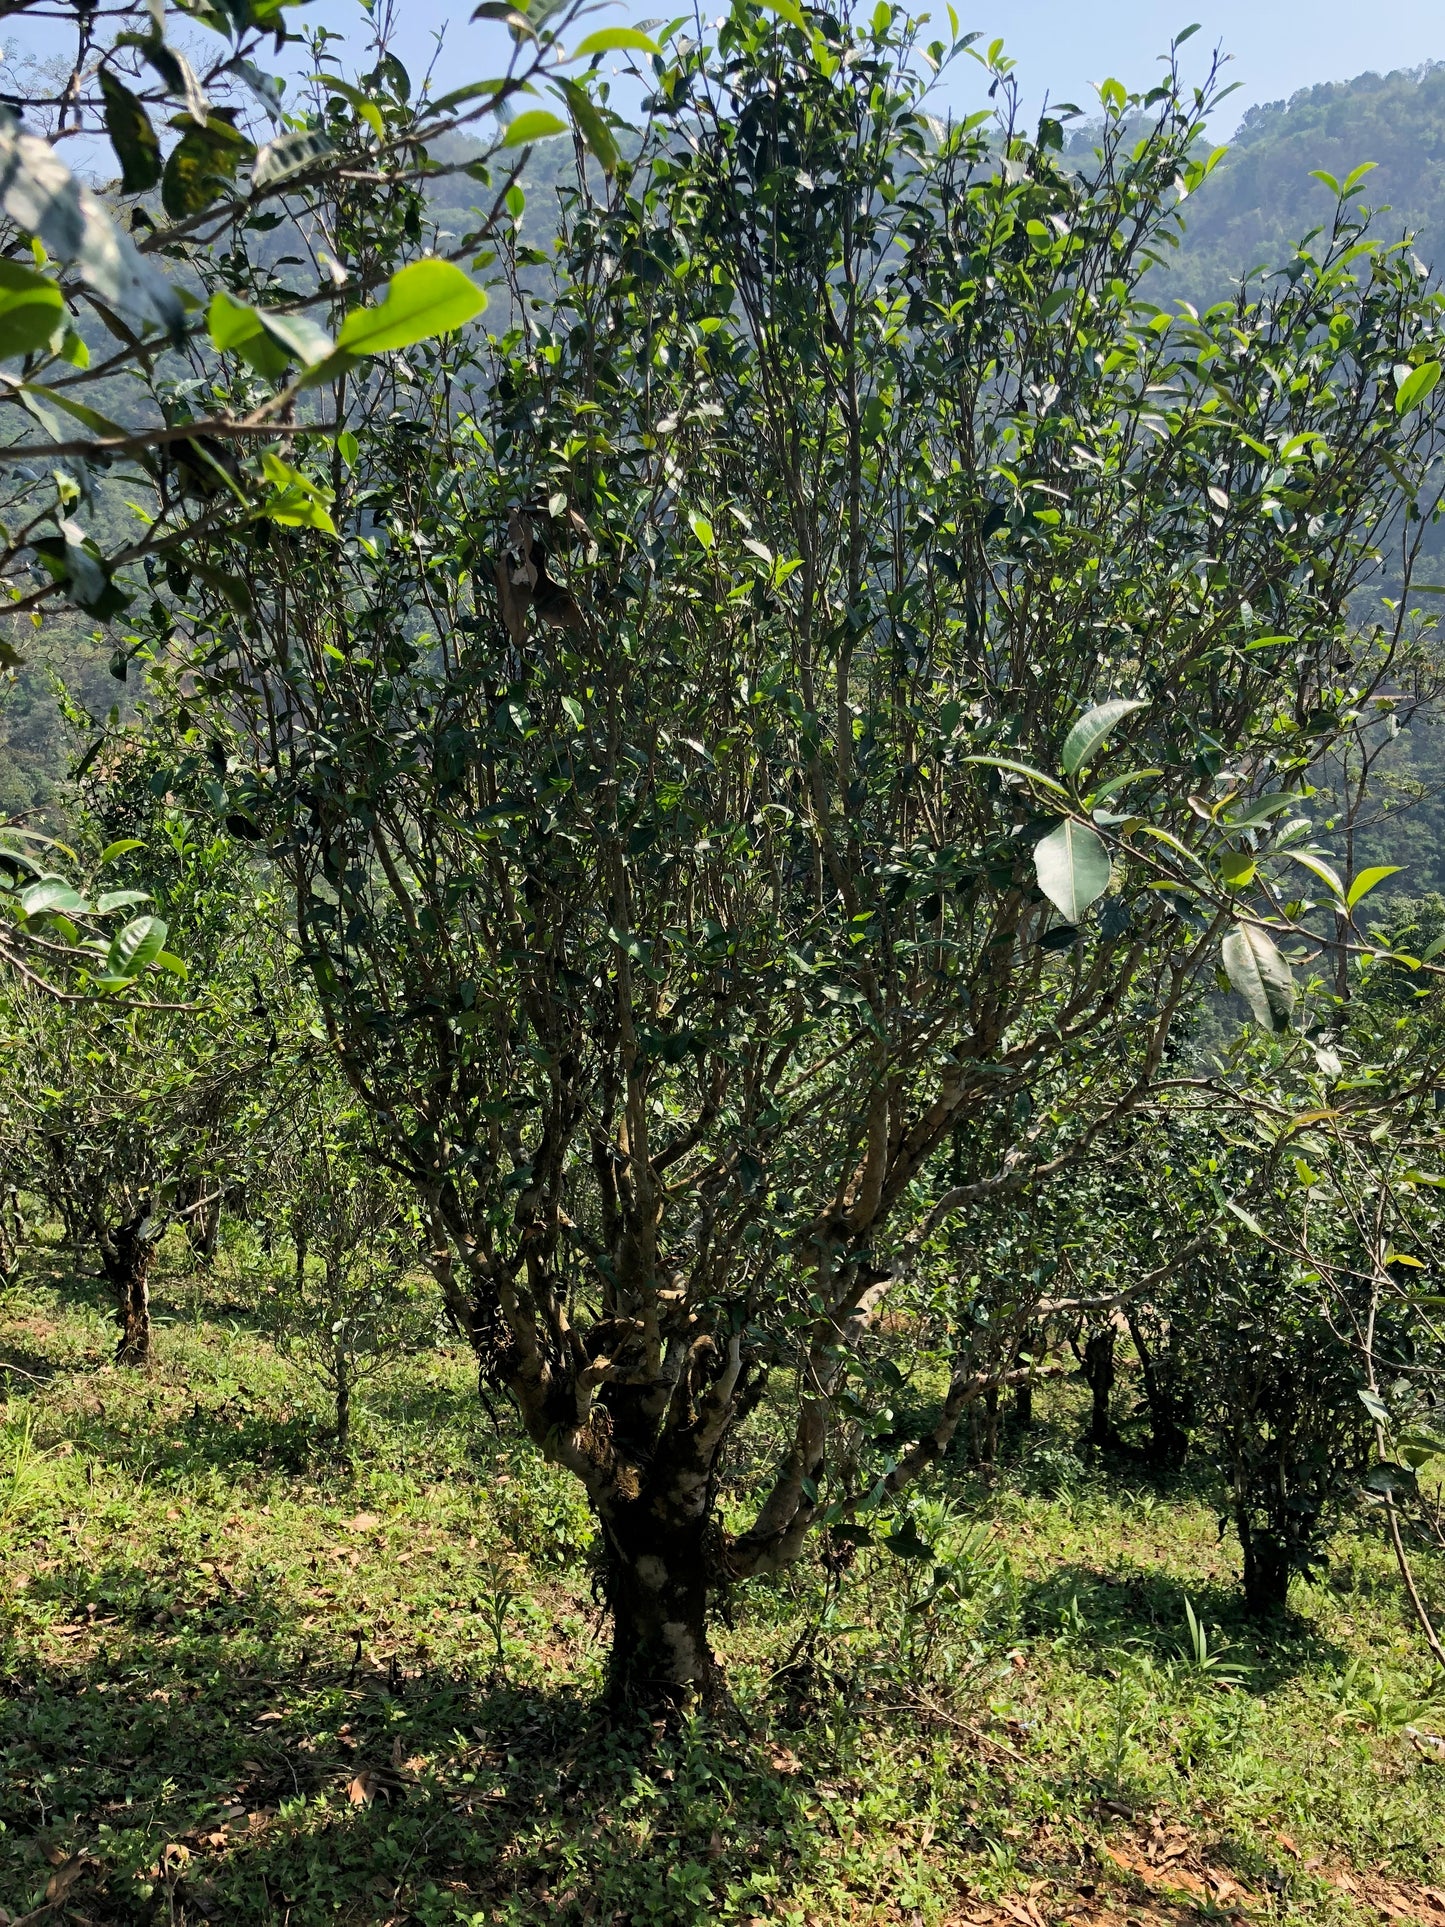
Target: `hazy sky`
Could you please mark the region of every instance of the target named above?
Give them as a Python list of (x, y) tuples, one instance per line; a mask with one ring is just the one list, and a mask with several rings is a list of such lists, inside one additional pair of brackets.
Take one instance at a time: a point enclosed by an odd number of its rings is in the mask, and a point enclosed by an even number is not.
[[(1196, 20), (1202, 27), (1187, 49), (1197, 72), (1217, 44), (1233, 56), (1229, 77), (1242, 84), (1223, 112), (1223, 133), (1251, 103), (1279, 99), (1309, 84), (1445, 59), (1445, 6), (1438, 0), (1287, 0), (1093, 0), (953, 0), (963, 27), (1004, 38), (1007, 50), (1019, 61), (1026, 97), (1035, 103), (1044, 92), (1090, 106), (1089, 84), (1114, 75), (1130, 86), (1149, 84), (1156, 57), (1180, 29)], [(447, 86), (468, 75), (493, 72), (501, 44), (496, 26), (469, 25), (470, 6), (447, 0), (398, 0), (399, 48), (410, 67), (422, 68), (434, 52), (436, 29), (447, 26), (444, 61)], [(635, 20), (662, 12), (656, 0), (625, 0), (598, 13), (597, 22)], [(353, 0), (319, 0), (306, 14), (341, 27), (359, 18)], [(972, 62), (947, 89), (948, 104), (973, 103)], [(935, 19), (947, 22), (945, 0), (931, 0)]]
[[(1150, 85), (1157, 57), (1175, 33), (1196, 20), (1202, 28), (1188, 46), (1189, 72), (1200, 73), (1216, 44), (1233, 56), (1228, 76), (1241, 84), (1216, 121), (1217, 134), (1228, 134), (1247, 105), (1286, 97), (1307, 84), (1445, 59), (1445, 4), (1433, 0), (1203, 0), (1093, 0), (954, 0), (963, 28), (1001, 37), (1017, 61), (1026, 100), (1035, 107), (1043, 95), (1091, 106), (1090, 84), (1114, 75), (1131, 88)], [(436, 53), (436, 31), (446, 27), (445, 46), (438, 70), (444, 88), (500, 71), (506, 56), (505, 30), (494, 24), (470, 25), (471, 0), (393, 0), (398, 24), (396, 48), (414, 74), (419, 75)], [(296, 17), (346, 29), (360, 47), (365, 35), (358, 0), (316, 0)], [(6, 52), (50, 51), (55, 45), (44, 28), (17, 18), (0, 33)], [(966, 60), (942, 89), (939, 107), (978, 105), (977, 66)], [(591, 24), (643, 19), (661, 12), (656, 0), (623, 0), (599, 7)], [(941, 23), (947, 20), (945, 0), (923, 0)]]

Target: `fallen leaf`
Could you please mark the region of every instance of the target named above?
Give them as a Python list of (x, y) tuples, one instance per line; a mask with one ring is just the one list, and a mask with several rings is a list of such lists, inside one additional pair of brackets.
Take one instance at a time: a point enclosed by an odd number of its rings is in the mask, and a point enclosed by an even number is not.
[(371, 1770), (364, 1770), (353, 1778), (347, 1787), (347, 1798), (353, 1806), (370, 1806), (374, 1801), (379, 1783), (379, 1776)]
[(50, 1877), (46, 1885), (43, 1898), (48, 1903), (52, 1903), (64, 1896), (79, 1878), (88, 1864), (94, 1864), (92, 1856), (82, 1853), (67, 1859)]
[(1295, 1858), (1299, 1858), (1299, 1849), (1292, 1838), (1281, 1832), (1276, 1832), (1274, 1838), (1279, 1846)]
[(365, 1532), (374, 1528), (381, 1522), (376, 1514), (365, 1512), (359, 1512), (352, 1518), (344, 1523), (344, 1529), (356, 1532)]

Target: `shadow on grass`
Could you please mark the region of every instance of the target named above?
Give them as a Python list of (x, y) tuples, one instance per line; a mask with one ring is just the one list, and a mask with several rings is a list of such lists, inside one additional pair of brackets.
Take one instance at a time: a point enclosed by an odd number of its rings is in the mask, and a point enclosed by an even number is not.
[(1158, 1569), (1115, 1571), (1079, 1564), (1065, 1564), (1020, 1589), (1021, 1630), (1031, 1637), (1055, 1632), (1076, 1650), (1111, 1656), (1127, 1650), (1147, 1654), (1159, 1661), (1177, 1659), (1188, 1646), (1186, 1598), (1206, 1630), (1212, 1651), (1248, 1668), (1246, 1683), (1251, 1691), (1263, 1693), (1298, 1675), (1346, 1663), (1345, 1650), (1322, 1636), (1317, 1626), (1290, 1612), (1266, 1622), (1250, 1618), (1236, 1589), (1209, 1583), (1189, 1583)]
[(104, 1405), (98, 1415), (82, 1414), (70, 1418), (66, 1432), (76, 1448), (112, 1468), (162, 1488), (182, 1488), (199, 1475), (217, 1472), (231, 1476), (243, 1470), (305, 1474), (325, 1468), (331, 1444), (324, 1422), (306, 1411), (279, 1415), (256, 1409), (244, 1394), (231, 1393), (209, 1404), (196, 1397), (189, 1412), (159, 1416), (141, 1432), (128, 1422), (132, 1408), (123, 1399)]
[(97, 1574), (96, 1598), (129, 1601), (128, 1629), (136, 1635), (123, 1664), (79, 1657), (73, 1667), (15, 1669), (12, 1652), (0, 1712), (0, 1743), (8, 1770), (0, 1779), (0, 1897), (14, 1913), (41, 1906), (56, 1864), (74, 1872), (65, 1899), (74, 1918), (129, 1927), (161, 1920), (300, 1927), (327, 1922), (526, 1920), (700, 1923), (728, 1904), (759, 1913), (816, 1859), (818, 1835), (807, 1779), (766, 1744), (697, 1720), (674, 1731), (604, 1722), (595, 1703), (573, 1690), (530, 1691), (479, 1671), (434, 1672), (282, 1659), (278, 1616), (262, 1596), (226, 1601), (169, 1636), (145, 1621), (143, 1574)]

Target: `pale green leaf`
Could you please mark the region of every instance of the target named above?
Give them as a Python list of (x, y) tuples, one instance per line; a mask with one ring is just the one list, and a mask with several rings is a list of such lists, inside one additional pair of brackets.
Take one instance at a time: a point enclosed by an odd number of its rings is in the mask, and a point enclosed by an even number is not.
[(422, 259), (401, 269), (392, 278), (380, 303), (352, 311), (345, 318), (337, 338), (338, 350), (349, 355), (371, 355), (405, 347), (461, 327), (486, 308), (487, 294), (457, 265), (437, 259)]
[(1346, 899), (1347, 906), (1352, 909), (1381, 882), (1392, 875), (1400, 873), (1403, 866), (1386, 865), (1370, 867), (1359, 873), (1351, 883)]
[(548, 110), (532, 109), (519, 115), (508, 124), (502, 143), (503, 148), (511, 149), (567, 133), (567, 123)]
[(1126, 716), (1149, 705), (1141, 700), (1115, 699), (1089, 709), (1070, 729), (1061, 751), (1061, 765), (1065, 773), (1072, 776), (1087, 765), (1116, 725)]
[(1224, 939), (1222, 949), (1223, 965), (1232, 988), (1245, 999), (1255, 1020), (1268, 1031), (1283, 1031), (1289, 1025), (1297, 995), (1292, 973), (1268, 933), (1257, 924), (1237, 924)]
[(662, 49), (650, 36), (636, 28), (623, 26), (614, 26), (595, 31), (587, 36), (572, 52), (572, 58), (579, 59), (614, 51), (637, 51), (658, 56)]
[(1113, 871), (1106, 846), (1096, 831), (1068, 817), (1035, 845), (1034, 860), (1039, 886), (1069, 924), (1077, 924), (1086, 909), (1108, 889)]

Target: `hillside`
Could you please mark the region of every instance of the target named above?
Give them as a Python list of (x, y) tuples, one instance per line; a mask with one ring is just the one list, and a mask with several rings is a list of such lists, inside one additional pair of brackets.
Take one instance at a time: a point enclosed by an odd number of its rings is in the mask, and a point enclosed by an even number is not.
[(1360, 163), (1374, 163), (1358, 194), (1378, 214), (1382, 232), (1393, 238), (1414, 230), (1418, 254), (1433, 267), (1445, 256), (1445, 62), (1412, 71), (1363, 75), (1347, 82), (1320, 84), (1291, 98), (1250, 108), (1230, 145), (1230, 151), (1188, 210), (1188, 235), (1171, 278), (1171, 292), (1199, 303), (1227, 293), (1232, 279), (1257, 264), (1283, 261), (1300, 239), (1331, 216), (1332, 195), (1313, 175), (1321, 170), (1343, 181)]

